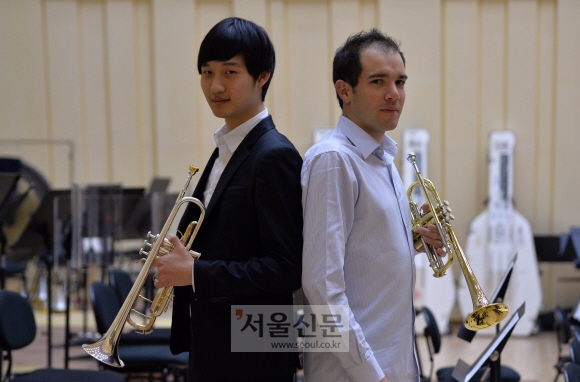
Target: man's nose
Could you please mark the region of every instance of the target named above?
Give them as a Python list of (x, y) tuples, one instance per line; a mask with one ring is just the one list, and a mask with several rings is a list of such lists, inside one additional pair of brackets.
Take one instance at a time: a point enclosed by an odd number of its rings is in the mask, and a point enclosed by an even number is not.
[(215, 76), (212, 81), (210, 88), (210, 91), (213, 93), (219, 93), (224, 91), (225, 87), (224, 87), (222, 79), (218, 76)]
[(397, 87), (396, 83), (393, 83), (388, 86), (385, 96), (385, 99), (398, 100), (400, 96), (398, 87)]

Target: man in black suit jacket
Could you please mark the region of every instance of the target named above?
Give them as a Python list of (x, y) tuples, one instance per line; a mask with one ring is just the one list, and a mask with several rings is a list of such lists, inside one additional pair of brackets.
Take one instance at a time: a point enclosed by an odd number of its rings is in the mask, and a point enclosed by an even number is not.
[[(277, 131), (263, 103), (275, 66), (274, 49), (265, 30), (252, 22), (238, 18), (229, 18), (219, 22), (208, 33), (201, 44), (198, 60), (198, 70), (201, 75), (201, 87), (214, 115), (224, 119), (225, 123), (214, 135), (218, 148), (213, 152), (193, 194), (205, 204), (205, 216), (191, 249), (202, 254), (195, 262), (176, 236), (168, 235), (175, 248), (171, 253), (155, 260), (154, 264), (158, 269), (155, 284), (157, 288), (175, 286), (171, 339), (172, 353), (190, 352), (190, 375), (196, 381), (291, 381), (297, 365), (297, 354), (284, 352), (231, 352), (231, 305), (293, 305), (292, 292), (301, 287), (302, 220), (300, 174), (302, 158), (288, 139)], [(200, 208), (190, 202), (180, 222), (179, 231), (184, 232), (186, 224), (199, 218)]]

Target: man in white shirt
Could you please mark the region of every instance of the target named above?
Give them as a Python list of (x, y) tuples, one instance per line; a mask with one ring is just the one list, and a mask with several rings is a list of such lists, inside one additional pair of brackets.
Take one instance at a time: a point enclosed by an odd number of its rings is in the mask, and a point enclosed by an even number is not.
[[(171, 334), (171, 349), (175, 354), (190, 351), (190, 378), (196, 382), (233, 381), (291, 382), (297, 365), (297, 353), (271, 352), (231, 352), (231, 331), (232, 305), (293, 305), (292, 292), (300, 288), (302, 239), (302, 219), (300, 177), (302, 159), (290, 141), (276, 130), (272, 119), (264, 105), (264, 99), (275, 68), (274, 48), (265, 30), (254, 23), (233, 16), (217, 23), (208, 33), (201, 44), (198, 60), (201, 88), (214, 115), (225, 120), (214, 136), (217, 146), (202, 174), (193, 195), (205, 204), (205, 216), (191, 249), (201, 254), (201, 258), (194, 261), (176, 236), (168, 236), (175, 248), (172, 252), (156, 260), (153, 265), (158, 268), (155, 284), (157, 288), (175, 286)], [(183, 233), (188, 223), (199, 219), (199, 207), (189, 203), (178, 228)]]
[[(411, 217), (405, 190), (394, 163), (397, 146), (385, 133), (396, 128), (404, 104), (406, 75), (404, 56), (394, 40), (374, 29), (368, 32), (352, 35), (336, 53), (333, 64), (333, 80), (342, 114), (336, 127), (306, 152), (301, 176), (304, 223), (303, 277), (302, 282), (306, 298), (311, 305), (349, 306), (349, 330), (343, 334), (349, 337), (349, 352), (305, 352), (305, 378), (308, 382), (335, 381), (379, 382), (388, 380), (398, 382), (419, 381), (419, 374), (414, 352), (414, 314), (413, 301), (415, 251), (411, 231)], [(431, 225), (427, 228), (418, 228), (426, 243), (435, 247), (439, 255), (443, 254), (440, 237), (435, 226)]]

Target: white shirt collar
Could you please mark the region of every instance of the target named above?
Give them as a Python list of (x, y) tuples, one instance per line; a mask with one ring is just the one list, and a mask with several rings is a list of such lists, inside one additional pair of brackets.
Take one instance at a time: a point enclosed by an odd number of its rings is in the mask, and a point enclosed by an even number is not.
[(269, 115), (267, 107), (264, 110), (232, 130), (228, 132), (225, 124), (218, 129), (214, 135), (214, 140), (220, 151), (220, 156), (222, 153), (222, 149), (227, 148), (232, 154), (249, 132), (261, 121)]
[(387, 135), (385, 134), (380, 144), (372, 137), (361, 128), (348, 118), (342, 115), (341, 114), (337, 127), (359, 150), (364, 159), (368, 158), (372, 154), (380, 147), (387, 155), (387, 161), (391, 162), (398, 152), (397, 143)]

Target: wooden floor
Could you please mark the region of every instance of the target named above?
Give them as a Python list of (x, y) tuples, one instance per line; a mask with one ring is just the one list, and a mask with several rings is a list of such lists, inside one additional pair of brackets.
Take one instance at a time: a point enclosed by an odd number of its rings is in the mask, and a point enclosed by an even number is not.
[[(558, 347), (555, 332), (540, 332), (539, 334), (524, 338), (512, 337), (503, 352), (501, 359), (502, 365), (508, 365), (520, 373), (523, 381), (528, 382), (535, 381), (540, 382), (553, 381), (556, 374), (553, 365), (557, 358)], [(456, 329), (450, 334), (444, 335), (440, 353), (435, 355), (434, 369), (449, 366), (455, 366), (459, 357), (468, 363), (472, 363), (491, 340), (491, 336), (477, 335), (470, 344), (456, 337)], [(48, 366), (47, 327), (47, 312), (36, 311), (37, 325), (37, 336), (33, 343), (24, 349), (13, 352), (13, 367), (15, 372), (24, 372)], [(54, 347), (51, 353), (52, 367), (59, 368), (64, 367), (64, 349), (57, 346), (64, 343), (64, 313), (53, 313), (52, 335)], [(97, 363), (92, 359), (69, 361), (69, 368), (78, 369), (97, 369)], [(85, 315), (81, 312), (71, 313), (72, 331), (76, 333), (82, 329), (82, 325)], [(419, 337), (419, 352), (423, 361), (423, 367), (427, 373), (430, 365), (423, 338)], [(70, 357), (85, 355), (79, 344), (70, 348)], [(168, 326), (169, 315), (164, 315), (156, 322), (161, 326)], [(94, 331), (93, 318), (86, 314), (89, 331)], [(564, 382), (561, 376), (559, 381)]]
[[(501, 364), (509, 366), (519, 373), (523, 381), (528, 382), (535, 381), (540, 382), (553, 381), (557, 373), (553, 366), (558, 358), (558, 347), (554, 332), (542, 332), (529, 337), (511, 337), (501, 355)], [(457, 337), (456, 331), (443, 337), (440, 353), (434, 356), (434, 370), (444, 367), (456, 365), (459, 357), (469, 364), (474, 362), (491, 341), (492, 337), (478, 335), (469, 343)], [(427, 373), (429, 369), (429, 362), (423, 338), (419, 338), (419, 350), (423, 360), (423, 368)], [(432, 380), (436, 380), (434, 376)]]

